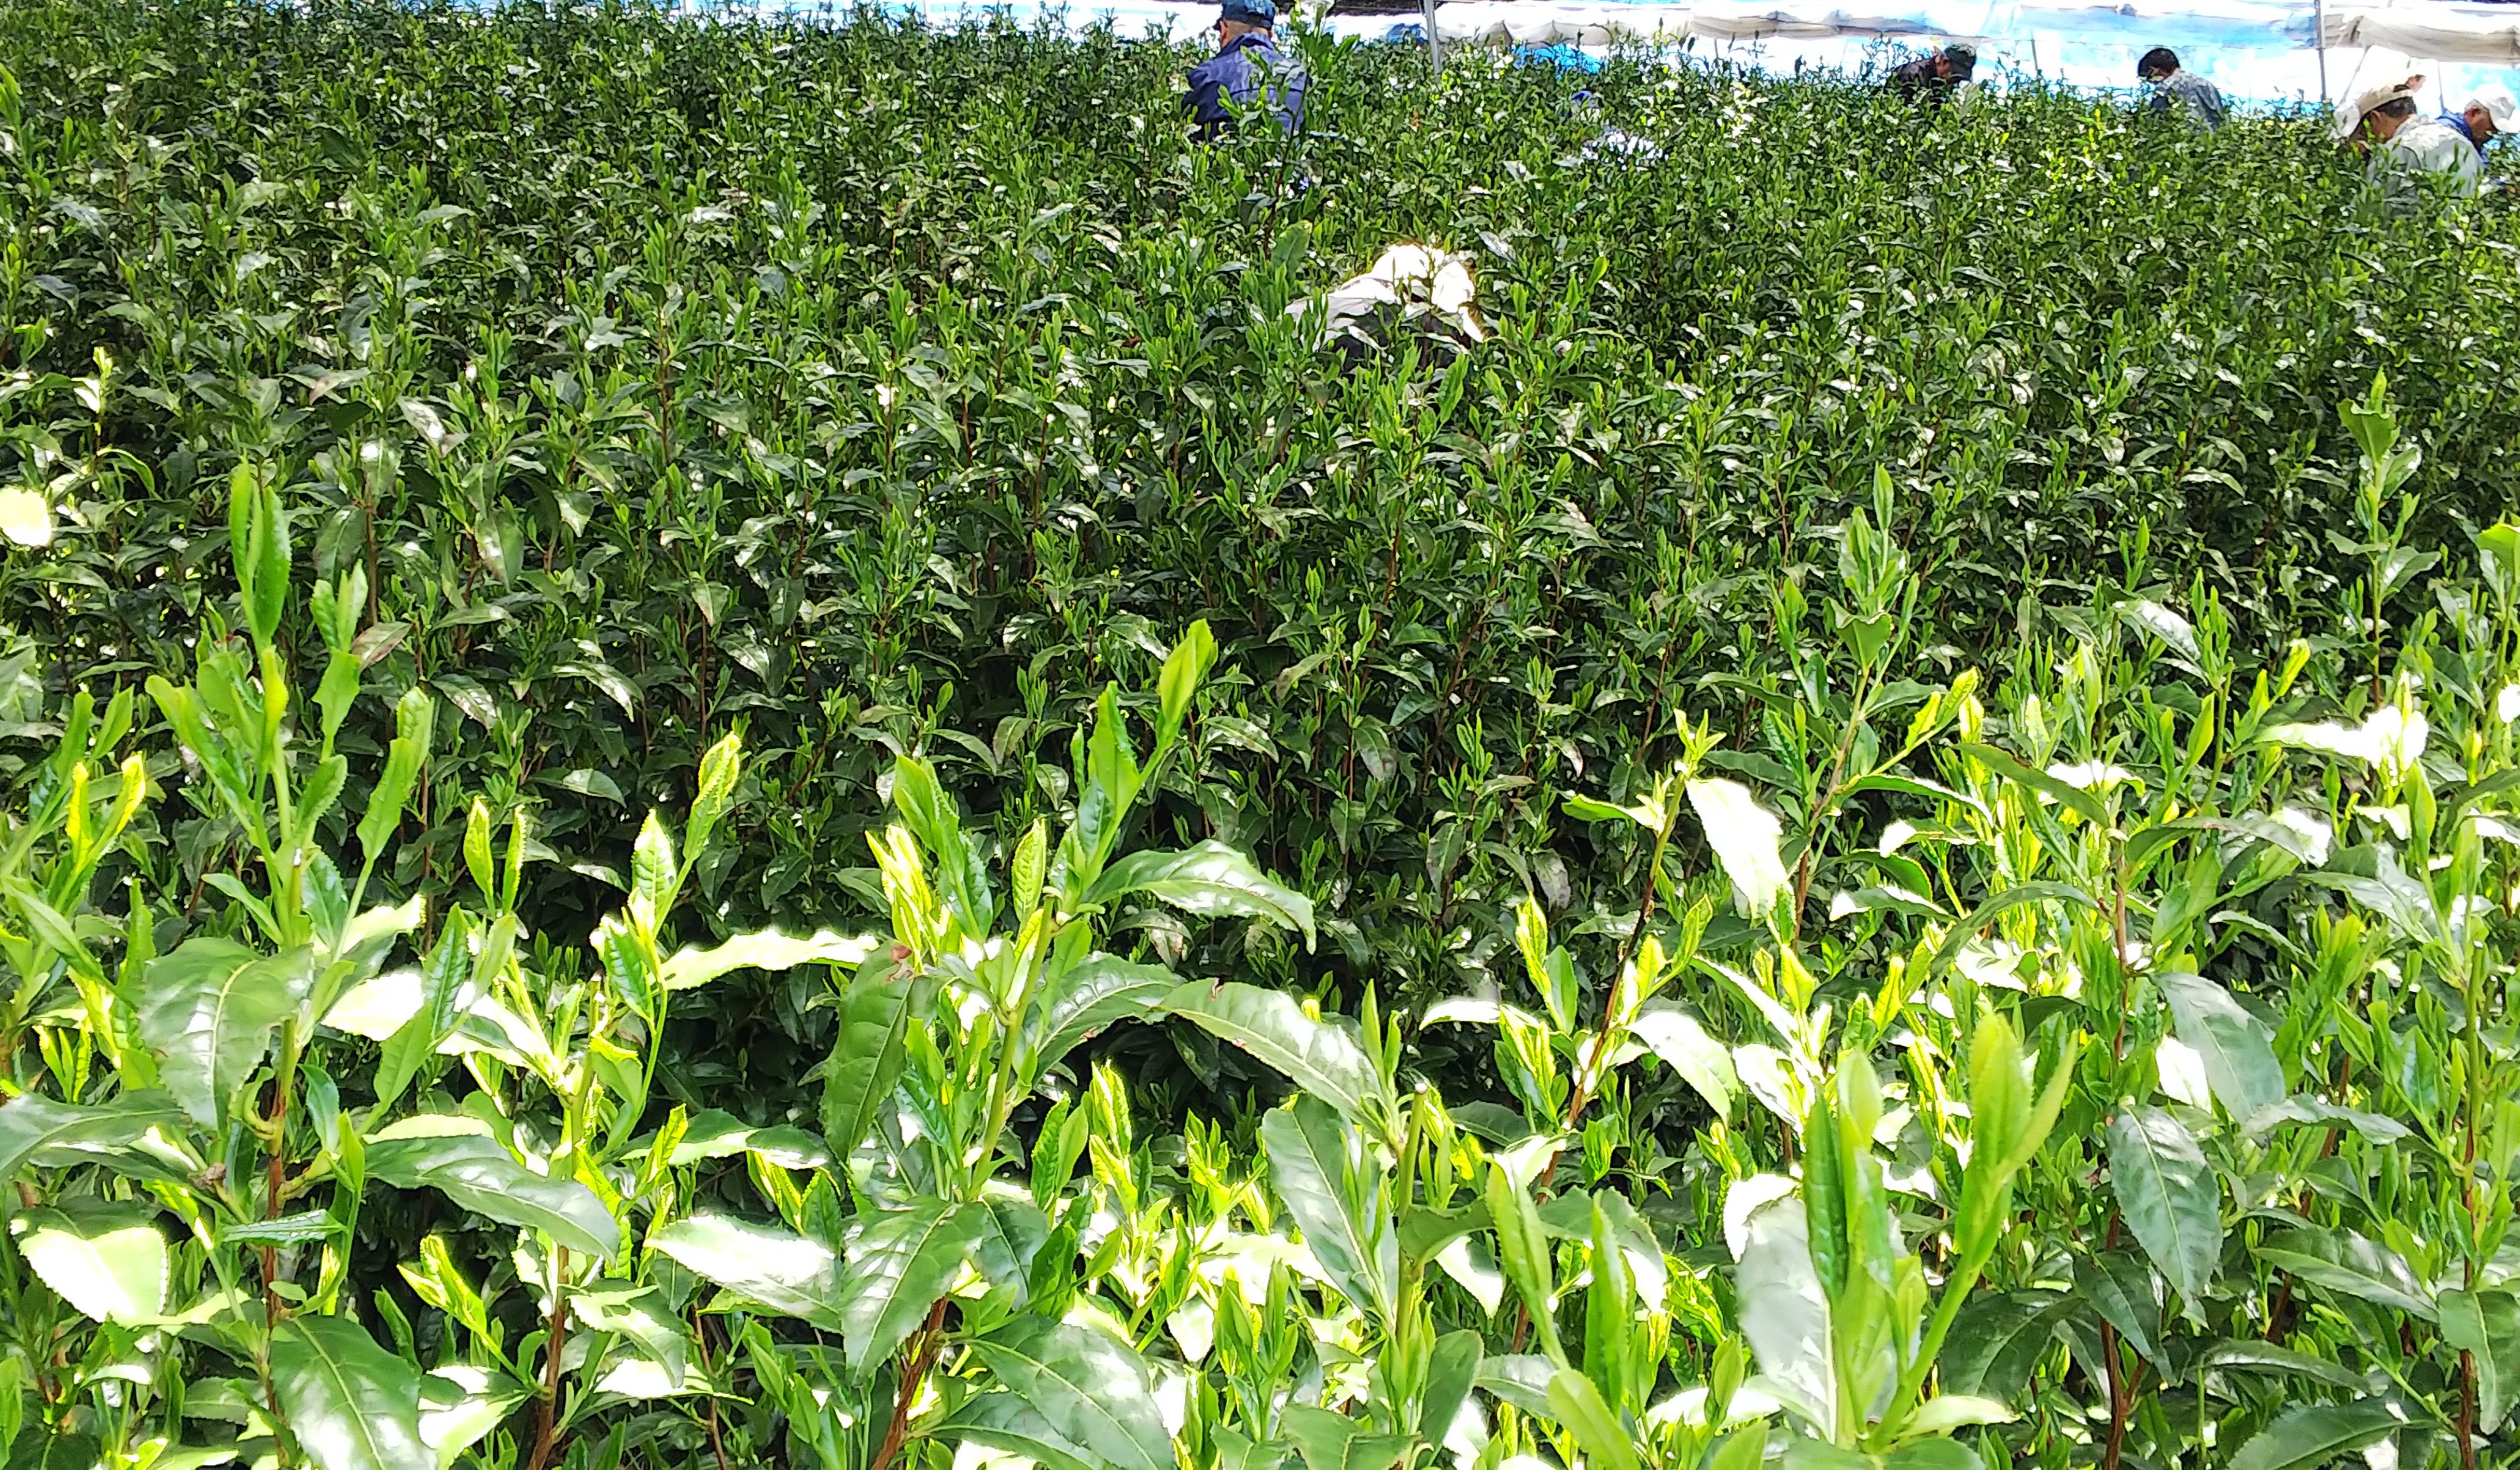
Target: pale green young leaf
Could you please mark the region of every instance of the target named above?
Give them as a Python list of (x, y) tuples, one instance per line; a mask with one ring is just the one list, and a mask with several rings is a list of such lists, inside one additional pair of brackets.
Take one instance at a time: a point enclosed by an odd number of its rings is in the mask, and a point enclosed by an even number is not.
[(1217, 658), (1217, 645), (1205, 619), (1192, 622), (1167, 655), (1158, 683), (1157, 751), (1170, 746), (1178, 735), (1199, 686)]
[(1491, 1168), (1486, 1186), (1486, 1200), (1505, 1274), (1523, 1301), (1538, 1341), (1551, 1363), (1562, 1370), (1568, 1361), (1555, 1326), (1555, 1289), (1553, 1261), (1546, 1230), (1528, 1194), (1513, 1181), (1501, 1162)]
[(1569, 1368), (1560, 1368), (1551, 1379), (1547, 1393), (1553, 1416), (1571, 1433), (1585, 1451), (1588, 1462), (1611, 1470), (1638, 1470), (1634, 1433), (1623, 1424), (1604, 1402), (1590, 1377)]
[(730, 733), (712, 745), (702, 757), (685, 832), (685, 863), (698, 863), (721, 821), (730, 808), (742, 772), (742, 743), (740, 735)]
[(496, 891), (493, 885), (493, 856), (491, 840), (491, 815), (485, 799), (476, 796), (471, 805), (463, 844), (463, 852), (468, 870), (484, 905), (495, 903)]
[(370, 795), (357, 830), (364, 864), (372, 866), (379, 861), (400, 821), (429, 748), (433, 725), (433, 704), (425, 690), (415, 685), (396, 704), (397, 734), (389, 744), (385, 766)]
[(646, 818), (633, 846), (631, 895), (647, 901), (651, 913), (660, 919), (670, 910), (679, 879), (674, 842), (652, 809)]

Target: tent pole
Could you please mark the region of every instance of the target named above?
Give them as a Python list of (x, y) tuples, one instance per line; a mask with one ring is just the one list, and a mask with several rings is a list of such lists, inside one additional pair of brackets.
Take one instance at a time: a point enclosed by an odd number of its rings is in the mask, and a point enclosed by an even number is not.
[(1437, 0), (1421, 0), (1421, 8), (1428, 45), (1431, 68), (1439, 73), (1442, 64), (1442, 50), (1437, 24)]
[(2315, 31), (2320, 91), (2322, 104), (2328, 103), (2330, 99), (2325, 39), (2325, 9), (2324, 0), (2314, 0)]

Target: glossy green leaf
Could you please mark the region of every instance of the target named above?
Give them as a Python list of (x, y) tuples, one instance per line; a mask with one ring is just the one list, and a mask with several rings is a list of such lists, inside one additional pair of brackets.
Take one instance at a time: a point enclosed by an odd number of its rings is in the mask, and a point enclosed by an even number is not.
[(1759, 805), (1747, 787), (1727, 779), (1705, 779), (1688, 781), (1687, 794), (1732, 888), (1737, 911), (1753, 919), (1765, 916), (1786, 893), (1787, 875), (1779, 848), (1781, 828), (1776, 817)]
[(0, 1104), (0, 1183), (10, 1180), (30, 1160), (42, 1165), (47, 1149), (117, 1148), (129, 1145), (156, 1128), (174, 1135), (182, 1130), (187, 1116), (168, 1093), (155, 1091), (124, 1093), (104, 1104), (74, 1107), (30, 1092)]
[(839, 1284), (840, 1321), (851, 1365), (866, 1369), (883, 1361), (920, 1326), (933, 1304), (950, 1288), (987, 1226), (985, 1206), (954, 1204), (927, 1196), (903, 1209), (861, 1218)]
[(779, 972), (802, 963), (822, 962), (858, 966), (885, 942), (870, 936), (844, 936), (827, 929), (808, 936), (793, 936), (770, 929), (738, 935), (711, 949), (683, 948), (664, 962), (661, 979), (667, 992), (694, 989), (743, 967)]
[(2123, 1108), (2108, 1124), (2106, 1135), (2110, 1177), (2126, 1222), (2170, 1284), (2191, 1303), (2201, 1298), (2218, 1270), (2223, 1240), (2220, 1181), (2185, 1127), (2163, 1109), (2139, 1105)]
[(1040, 1011), (1038, 1025), (1044, 1033), (1033, 1062), (1038, 1069), (1054, 1065), (1085, 1039), (1121, 1020), (1145, 1020), (1158, 1013), (1163, 1002), (1181, 987), (1180, 977), (1164, 966), (1140, 963), (1098, 952), (1089, 955), (1058, 977)]
[(1285, 1437), (1293, 1443), (1306, 1470), (1393, 1470), (1411, 1450), (1415, 1442), (1407, 1436), (1372, 1434), (1369, 1426), (1351, 1417), (1316, 1406), (1289, 1403), (1281, 1416)]
[(609, 1260), (619, 1248), (619, 1227), (602, 1199), (575, 1180), (553, 1179), (527, 1169), (493, 1138), (480, 1132), (437, 1133), (408, 1130), (408, 1120), (366, 1139), (365, 1166), (369, 1179), (402, 1188), (432, 1188), (463, 1208), (505, 1224), (543, 1232), (557, 1243), (585, 1256)]
[(1303, 1094), (1289, 1106), (1264, 1115), (1260, 1130), (1270, 1163), (1270, 1180), (1323, 1270), (1350, 1300), (1370, 1308), (1387, 1324), (1397, 1308), (1399, 1238), (1382, 1190), (1378, 1168), (1361, 1136), (1320, 1099)]
[(2252, 1339), (2224, 1341), (2205, 1351), (2198, 1360), (2208, 1368), (2260, 1372), (2282, 1377), (2293, 1377), (2360, 1393), (2364, 1386), (2364, 1375), (2338, 1363), (2302, 1351)]
[(341, 1317), (300, 1316), (282, 1322), (271, 1338), (272, 1380), (293, 1438), (314, 1470), (435, 1470), (436, 1460), (419, 1434), (419, 1377), (408, 1363), (380, 1348), (361, 1327)]
[(1755, 1208), (1748, 1216), (1735, 1279), (1740, 1323), (1764, 1376), (1778, 1386), (1778, 1396), (1812, 1424), (1832, 1425), (1835, 1418), (1835, 1371), (1829, 1357), (1830, 1321), (1828, 1301), (1812, 1261), (1803, 1201), (1790, 1196)]
[(2297, 1405), (2282, 1412), (2266, 1428), (2237, 1448), (2229, 1462), (2230, 1470), (2313, 1470), (2381, 1441), (2405, 1422), (2379, 1401), (2363, 1400), (2345, 1403)]
[(51, 1290), (90, 1318), (131, 1326), (163, 1314), (168, 1279), (168, 1252), (165, 1236), (156, 1223), (157, 1208), (145, 1205), (91, 1205), (76, 1210), (38, 1208), (21, 1210), (9, 1223), (19, 1255)]
[(1547, 1395), (1548, 1386), (1558, 1368), (1546, 1355), (1536, 1354), (1488, 1355), (1482, 1362), (1475, 1386), (1530, 1413), (1549, 1417), (1552, 1413)]
[(966, 1401), (939, 1422), (931, 1433), (947, 1442), (967, 1442), (1007, 1454), (1020, 1456), (1055, 1470), (1103, 1470), (1098, 1454), (1062, 1437), (1048, 1418), (1012, 1392), (984, 1392)]
[(148, 964), (138, 1005), (138, 1028), (143, 1041), (158, 1054), (160, 1081), (197, 1122), (215, 1129), (225, 1121), (228, 1103), (269, 1051), (277, 1028), (304, 1002), (315, 981), (314, 956), (303, 948), (270, 958), (228, 940), (200, 935)]
[(668, 1157), (669, 1167), (682, 1168), (708, 1160), (750, 1152), (779, 1167), (793, 1170), (819, 1169), (832, 1163), (832, 1155), (821, 1139), (806, 1131), (788, 1125), (755, 1127), (713, 1107), (687, 1118), (682, 1135), (673, 1141)]
[(1177, 988), (1162, 1003), (1162, 1010), (1192, 1022), (1243, 1049), (1292, 1079), (1302, 1090), (1335, 1106), (1352, 1119), (1366, 1118), (1369, 1100), (1380, 1098), (1384, 1091), (1379, 1074), (1352, 1034), (1340, 1025), (1307, 1016), (1292, 997), (1282, 992), (1236, 982), (1190, 981)]
[(2270, 1235), (2256, 1248), (2259, 1259), (2297, 1277), (2349, 1297), (2407, 1312), (2427, 1320), (2434, 1319), (2438, 1312), (2432, 1296), (2402, 1257), (2385, 1246), (2350, 1231), (2304, 1225)]
[(2147, 1258), (2122, 1246), (2075, 1262), (2075, 1291), (2145, 1359), (2158, 1361), (2162, 1355), (2156, 1341), (2164, 1329), (2162, 1285)]
[(2175, 1017), (2178, 1037), (2200, 1054), (2213, 1093), (2232, 1119), (2246, 1121), (2285, 1100), (2283, 1071), (2274, 1054), (2272, 1032), (2264, 1022), (2241, 1005), (2217, 982), (2189, 973), (2170, 972), (2157, 977)]
[(2493, 1435), (2501, 1429), (2520, 1391), (2520, 1295), (2505, 1287), (2472, 1290), (2456, 1289), (2443, 1292), (2438, 1303), (2443, 1341), (2472, 1358), (2477, 1387), (2477, 1427), (2482, 1434)]
[(988, 1336), (972, 1340), (969, 1347), (998, 1382), (1028, 1405), (1063, 1441), (1087, 1448), (1097, 1463), (1114, 1470), (1173, 1470), (1175, 1455), (1154, 1398), (1146, 1364), (1131, 1349), (1091, 1326), (1034, 1317), (1023, 1317)]
[(2099, 796), (2029, 767), (2008, 753), (1990, 745), (1963, 742), (1959, 748), (1967, 756), (1985, 766), (1997, 777), (2027, 787), (2039, 795), (2075, 812), (2096, 826), (2106, 827), (2109, 824), (2107, 809)]
[(886, 950), (860, 965), (840, 995), (838, 1026), (825, 1071), (822, 1116), (825, 1142), (835, 1158), (846, 1159), (870, 1134), (902, 1074), (906, 1031), (915, 1018), (914, 992), (918, 989), (906, 950)]
[(470, 916), (460, 909), (448, 921), (424, 959), (420, 974), (420, 1001), (409, 1017), (383, 1042), (374, 1083), (381, 1104), (389, 1106), (399, 1101), (404, 1091), (451, 1033), (456, 1023), (458, 1000), (474, 969), (470, 940), (473, 931)]
[(1730, 1117), (1737, 1079), (1730, 1048), (1714, 1039), (1694, 1017), (1676, 1007), (1650, 1004), (1638, 1014), (1629, 1028), (1634, 1038), (1689, 1084), (1719, 1117)]
[(1429, 1358), (1423, 1391), (1419, 1399), (1418, 1422), (1419, 1437), (1430, 1445), (1442, 1446), (1478, 1378), (1484, 1362), (1483, 1347), (1477, 1331), (1459, 1330), (1439, 1336)]
[(1882, 1458), (1882, 1470), (1984, 1470), (1984, 1462), (1975, 1449), (1958, 1441), (1950, 1439), (1925, 1439), (1902, 1446)]
[(703, 1278), (777, 1312), (830, 1331), (842, 1331), (841, 1261), (830, 1248), (783, 1228), (746, 1222), (722, 1214), (705, 1212), (672, 1223), (649, 1236), (649, 1245)]
[(1245, 853), (1213, 839), (1180, 852), (1136, 852), (1110, 865), (1086, 895), (1086, 903), (1109, 905), (1134, 894), (1146, 894), (1186, 912), (1204, 916), (1261, 918), (1303, 933), (1308, 951), (1317, 939), (1312, 903), (1307, 897), (1266, 876)]
[(2005, 1403), (2019, 1402), (2038, 1363), (2053, 1344), (2059, 1322), (2073, 1308), (2072, 1298), (2053, 1291), (2027, 1291), (2003, 1294), (1980, 1292), (1961, 1307), (1936, 1364), (1939, 1384), (1946, 1393), (1988, 1397)]

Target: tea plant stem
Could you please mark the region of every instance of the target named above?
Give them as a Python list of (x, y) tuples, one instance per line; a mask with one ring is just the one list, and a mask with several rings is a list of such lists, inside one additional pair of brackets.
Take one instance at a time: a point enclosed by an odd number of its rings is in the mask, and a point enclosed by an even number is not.
[(2462, 1383), (2460, 1407), (2456, 1427), (2460, 1450), (2462, 1470), (2476, 1470), (2477, 1456), (2474, 1442), (2477, 1397), (2475, 1360), (2471, 1351), (2461, 1350), (2459, 1357)]
[(906, 1435), (907, 1423), (925, 1376), (942, 1346), (943, 1334), (942, 1327), (947, 1299), (940, 1297), (931, 1307), (901, 1381), (892, 1414), (878, 1451), (870, 1465), (870, 1470), (887, 1470), (898, 1455)]
[(2121, 1367), (2120, 1339), (2114, 1326), (2104, 1320), (2101, 1325), (2102, 1349), (2109, 1397), (2110, 1424), (2101, 1462), (2102, 1470), (2118, 1470), (2131, 1407), (2131, 1395)]
[(1858, 697), (1850, 707), (1847, 724), (1832, 754), (1830, 767), (1822, 784), (1822, 798), (1813, 806), (1812, 829), (1797, 868), (1792, 915), (1792, 933), (1798, 939), (1814, 869), (1814, 856), (1838, 795), (1839, 780), (1859, 729), (1866, 723), (1868, 706), (1880, 678), (1879, 669), (1868, 669), (1859, 684)]
[(568, 1263), (567, 1247), (556, 1247), (550, 1336), (546, 1346), (545, 1379), (538, 1410), (535, 1444), (526, 1470), (543, 1470), (554, 1448), (556, 1407), (559, 1397), (562, 1361), (567, 1324), (565, 1291)]
[[(266, 1193), (265, 1221), (279, 1218), (286, 1199), (286, 1149), (287, 1128), (299, 1045), (293, 1019), (286, 1027), (274, 1077), (272, 1111), (267, 1120)], [(267, 1319), (276, 1324), (286, 1313), (276, 1289), (279, 1279), (277, 1247), (266, 1243), (260, 1250)]]

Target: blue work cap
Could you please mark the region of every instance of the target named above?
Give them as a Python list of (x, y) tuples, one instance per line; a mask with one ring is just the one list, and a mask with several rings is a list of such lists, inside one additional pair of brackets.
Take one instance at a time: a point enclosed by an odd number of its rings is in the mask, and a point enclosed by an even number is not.
[(1262, 26), (1273, 26), (1276, 13), (1272, 0), (1221, 0), (1221, 19), (1226, 22)]

